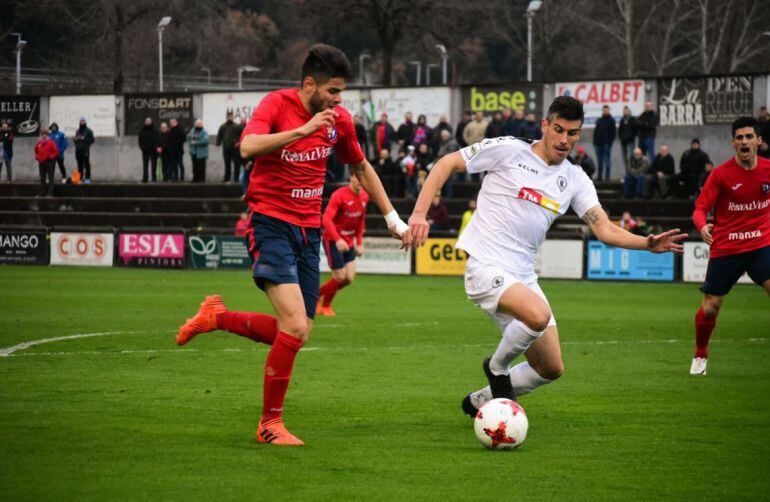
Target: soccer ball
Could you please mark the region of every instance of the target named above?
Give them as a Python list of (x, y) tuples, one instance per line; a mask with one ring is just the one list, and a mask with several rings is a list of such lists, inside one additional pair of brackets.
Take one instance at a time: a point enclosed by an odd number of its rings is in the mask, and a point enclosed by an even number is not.
[(524, 442), (528, 429), (528, 420), (524, 409), (514, 400), (499, 398), (488, 401), (480, 408), (474, 420), (474, 426), (476, 437), (489, 449), (513, 449), (518, 447)]

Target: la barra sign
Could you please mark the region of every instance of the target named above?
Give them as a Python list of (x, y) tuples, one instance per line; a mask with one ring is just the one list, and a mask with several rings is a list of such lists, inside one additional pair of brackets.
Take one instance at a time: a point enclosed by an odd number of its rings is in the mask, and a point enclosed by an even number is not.
[(119, 240), (119, 252), (120, 262), (125, 266), (160, 268), (185, 268), (185, 262), (184, 234), (144, 233), (121, 233)]

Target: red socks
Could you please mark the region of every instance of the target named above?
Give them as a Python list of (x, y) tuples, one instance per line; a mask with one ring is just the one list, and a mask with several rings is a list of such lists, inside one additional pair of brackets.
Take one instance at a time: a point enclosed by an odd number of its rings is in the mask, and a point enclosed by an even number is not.
[(291, 376), (296, 355), (304, 342), (283, 332), (279, 332), (268, 355), (265, 366), (263, 394), (263, 408), (262, 423), (281, 418), (285, 396)]
[(227, 312), (217, 314), (216, 319), (218, 329), (225, 330), (232, 333), (237, 334), (261, 343), (272, 345), (278, 333), (277, 326), (277, 319), (272, 316), (260, 313), (244, 312)]
[(707, 317), (701, 307), (697, 312), (695, 318), (696, 346), (695, 357), (708, 357), (708, 344), (712, 333), (715, 327), (717, 318), (716, 317), (710, 318)]
[(346, 286), (346, 284), (339, 282), (333, 278), (331, 278), (319, 289), (319, 296), (323, 297), (323, 301), (322, 305), (325, 307), (330, 305), (334, 297), (338, 291)]

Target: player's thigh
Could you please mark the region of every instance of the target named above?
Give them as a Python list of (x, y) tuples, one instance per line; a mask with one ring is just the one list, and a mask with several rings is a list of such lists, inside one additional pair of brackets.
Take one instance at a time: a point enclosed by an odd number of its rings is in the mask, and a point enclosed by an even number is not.
[(514, 283), (506, 289), (500, 297), (497, 309), (499, 312), (510, 315), (522, 322), (530, 328), (537, 331), (541, 331), (547, 327), (551, 318), (551, 310), (546, 301), (534, 291), (529, 288), (523, 283)]
[(755, 250), (749, 255), (747, 266), (747, 272), (752, 281), (761, 286), (770, 294), (770, 290), (768, 290), (768, 284), (770, 284), (770, 246), (768, 246)]
[(305, 301), (301, 290), (299, 284), (293, 283), (278, 284), (267, 282), (265, 284), (265, 290), (270, 301), (277, 314), (278, 322), (278, 329), (297, 338), (304, 340), (309, 336), (312, 326), (312, 320), (307, 317), (306, 312)]
[(554, 380), (558, 378), (563, 374), (564, 368), (557, 327), (553, 325), (547, 327), (543, 335), (534, 341), (530, 346), (525, 353), (525, 357), (530, 365), (540, 376), (549, 380)]
[(343, 268), (333, 269), (331, 272), (332, 278), (336, 281), (342, 283), (346, 282), (347, 272), (346, 268), (344, 266)]

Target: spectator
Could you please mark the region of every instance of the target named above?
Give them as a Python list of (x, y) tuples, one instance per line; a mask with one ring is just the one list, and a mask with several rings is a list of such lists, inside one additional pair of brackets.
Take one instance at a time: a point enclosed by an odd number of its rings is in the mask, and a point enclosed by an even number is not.
[(397, 132), (399, 148), (403, 151), (407, 146), (412, 145), (416, 125), (413, 121), (413, 116), (411, 112), (407, 112), (405, 115), (405, 122), (400, 125)]
[(431, 231), (435, 231), (450, 230), (450, 215), (447, 207), (441, 197), (441, 192), (437, 191), (427, 212), (426, 218)]
[(463, 114), (461, 121), (457, 125), (455, 131), (455, 139), (460, 147), (461, 148), (468, 146), (468, 145), (464, 138), (464, 132), (465, 128), (471, 121), (472, 116), (470, 112), (466, 110)]
[(254, 158), (250, 159), (242, 159), (243, 162), (241, 174), (239, 180), (243, 193), (242, 198), (244, 198), (249, 186), (251, 173), (254, 163)]
[(626, 198), (633, 198), (634, 194), (638, 197), (644, 197), (645, 177), (650, 169), (650, 163), (648, 158), (644, 156), (640, 148), (635, 148), (625, 175), (623, 191)]
[[(440, 141), (435, 161), (446, 155), (454, 152), (458, 150), (459, 146), (449, 130), (443, 129), (440, 134)], [(452, 198), (453, 196), (454, 175), (450, 175), (443, 188), (445, 197)]]
[(406, 181), (406, 196), (409, 198), (417, 198), (418, 192), (416, 166), (415, 146), (409, 144), (406, 148), (406, 155), (401, 159), (399, 163)]
[(770, 145), (763, 139), (761, 144), (758, 147), (757, 155), (764, 158), (769, 159), (770, 157)]
[(384, 149), (391, 150), (393, 138), (396, 137), (394, 129), (388, 121), (388, 117), (387, 113), (382, 113), (379, 121), (374, 125), (373, 129), (374, 144), (375, 148), (378, 152)]
[(379, 152), (378, 157), (373, 163), (373, 167), (382, 181), (387, 193), (394, 197), (404, 197), (403, 174), (398, 166), (391, 157), (390, 150), (386, 148), (382, 148)]
[(495, 138), (499, 137), (504, 136), (505, 123), (503, 120), (503, 115), (501, 111), (496, 111), (493, 116), (493, 120), (489, 122), (485, 131), (485, 138)]
[(474, 121), (468, 123), (464, 129), (463, 133), (463, 137), (465, 144), (470, 145), (480, 142), (484, 137), (486, 131), (487, 125), (486, 121), (485, 121), (483, 112), (476, 112)]
[(515, 110), (510, 124), (508, 128), (509, 135), (517, 137), (521, 136), (523, 126), (526, 121), (525, 119), (525, 115), (523, 110)]
[(534, 114), (530, 113), (526, 115), (524, 122), (520, 128), (519, 132), (519, 136), (526, 139), (536, 140), (540, 140), (542, 137), (542, 133), (541, 124), (537, 122)]
[(605, 179), (609, 180), (611, 173), (611, 151), (616, 135), (616, 123), (610, 112), (610, 108), (607, 104), (602, 107), (602, 116), (596, 121), (593, 141), (597, 157), (598, 171), (597, 181)]
[(248, 231), (249, 221), (248, 212), (241, 212), (239, 220), (236, 223), (234, 232), (234, 236), (239, 237), (245, 237)]
[(93, 131), (87, 127), (86, 117), (81, 116), (79, 122), (79, 127), (75, 133), (74, 137), (74, 141), (76, 152), (76, 157), (80, 178), (84, 183), (89, 184), (91, 180), (90, 150), (91, 146), (95, 141)]
[(656, 130), (658, 123), (658, 115), (654, 110), (652, 101), (645, 102), (645, 110), (637, 119), (638, 145), (642, 152), (648, 156), (651, 162), (654, 158), (655, 152), (655, 142)]
[(622, 150), (622, 155), (624, 164), (624, 168), (627, 168), (633, 151), (637, 133), (637, 127), (636, 118), (631, 115), (630, 107), (624, 105), (623, 115), (618, 126), (618, 138), (620, 142)]
[(183, 182), (185, 177), (183, 157), (184, 157), (184, 145), (186, 141), (186, 134), (175, 118), (169, 119), (169, 135), (167, 144), (167, 148), (172, 151), (174, 164), (170, 166), (172, 175), (172, 181), (176, 181)]
[(595, 172), (596, 172), (596, 168), (593, 160), (586, 152), (584, 147), (581, 146), (577, 148), (577, 154), (574, 160), (578, 163), (589, 178), (592, 178)]
[(368, 142), (368, 138), (366, 129), (362, 122), (360, 116), (357, 114), (353, 114), (353, 121), (355, 128), (357, 139), (363, 153), (366, 158), (369, 158)]
[(640, 218), (634, 218), (629, 211), (624, 211), (622, 214), (621, 219), (615, 222), (618, 226), (632, 233), (639, 235), (645, 235), (645, 231), (647, 226), (645, 222)]
[(161, 170), (164, 182), (169, 182), (174, 180), (174, 176), (176, 173), (176, 167), (178, 163), (176, 159), (176, 149), (173, 149), (169, 146), (171, 134), (167, 122), (163, 122), (160, 124), (159, 135), (158, 152), (160, 156), (160, 160)]
[(13, 143), (14, 139), (13, 130), (8, 122), (3, 122), (0, 128), (0, 175), (2, 171), (2, 163), (5, 164), (8, 182), (12, 182), (13, 178), (12, 173)]
[(418, 184), (421, 188), (428, 174), (428, 171), (432, 168), (434, 157), (427, 144), (423, 142), (418, 144), (417, 149), (415, 167), (418, 177)]
[[(138, 134), (138, 142), (142, 155), (142, 183), (147, 183), (150, 178), (155, 183), (157, 180), (157, 165), (159, 140), (157, 131), (151, 117), (146, 117), (142, 128)], [(148, 167), (151, 172), (148, 174)]]
[(240, 182), (242, 169), (244, 162), (240, 153), (240, 139), (246, 124), (246, 120), (240, 117), (236, 117), (234, 121), (237, 140), (234, 145), (233, 150), (234, 150), (232, 159), (233, 163), (233, 182)]
[(512, 132), (514, 127), (512, 110), (507, 107), (502, 110), (502, 122), (503, 120), (502, 136), (513, 136)]
[(413, 136), (411, 144), (415, 145), (419, 145), (425, 143), (426, 145), (429, 140), (431, 136), (431, 130), (427, 123), (426, 115), (422, 114), (417, 117), (418, 119), (417, 126), (415, 127)]
[(444, 142), (442, 139), (442, 131), (448, 131), (451, 138), (452, 132), (452, 126), (448, 123), (446, 114), (440, 114), (440, 115), (438, 124), (432, 129), (430, 143), (431, 149), (434, 154), (438, 155), (439, 150)]
[(34, 148), (35, 158), (39, 164), (39, 171), (41, 187), (41, 196), (53, 197), (55, 162), (59, 154), (54, 141), (50, 140), (49, 134), (46, 129), (41, 128), (40, 137)]
[(759, 110), (758, 118), (759, 126), (757, 133), (762, 139), (762, 143), (767, 144), (770, 139), (770, 115), (768, 112), (767, 107), (763, 106)]
[(660, 146), (660, 151), (656, 156), (650, 171), (647, 175), (648, 189), (648, 196), (651, 197), (657, 192), (660, 197), (664, 198), (669, 195), (671, 182), (675, 173), (675, 162), (673, 157), (669, 152), (669, 148), (666, 144)]
[(62, 178), (63, 182), (67, 183), (67, 178), (66, 169), (64, 163), (64, 153), (68, 146), (68, 141), (65, 134), (60, 130), (57, 123), (53, 122), (49, 127), (50, 135), (49, 133), (50, 138), (56, 145), (58, 152), (58, 156), (55, 163), (58, 165)]
[(690, 198), (694, 198), (699, 193), (701, 176), (706, 172), (707, 166), (712, 164), (709, 155), (701, 149), (699, 138), (694, 138), (691, 142), (691, 148), (683, 153), (680, 160), (680, 172), (676, 179), (676, 185), (684, 185), (684, 195)]
[(473, 215), (476, 209), (477, 202), (475, 198), (473, 198), (468, 201), (468, 209), (463, 213), (462, 218), (460, 230), (458, 235), (461, 234), (470, 222)]
[(220, 125), (215, 142), (215, 146), (221, 146), (224, 165), (224, 171), (223, 182), (226, 183), (232, 180), (237, 182), (239, 179), (241, 159), (239, 148), (240, 136), (243, 129), (240, 125), (235, 123), (233, 113), (229, 110), (226, 114), (226, 121)]
[(194, 126), (190, 131), (187, 137), (188, 147), (191, 158), (193, 175), (192, 182), (205, 182), (206, 168), (206, 161), (208, 157), (209, 137), (208, 133), (203, 127), (203, 122), (200, 118), (194, 121)]

